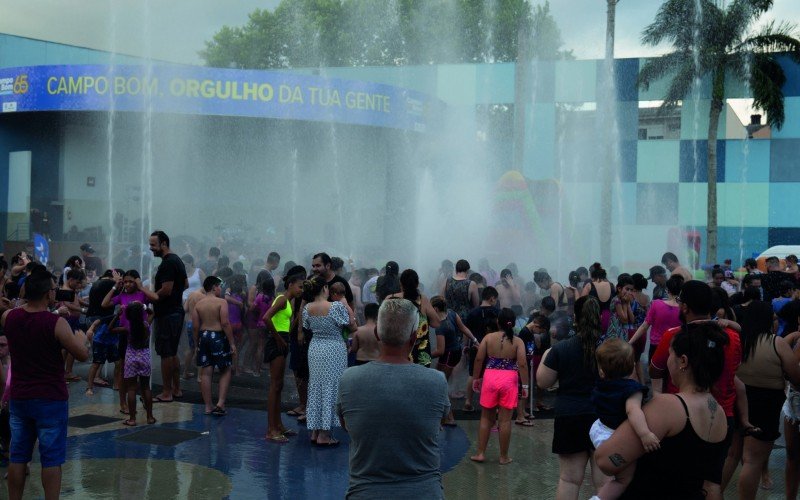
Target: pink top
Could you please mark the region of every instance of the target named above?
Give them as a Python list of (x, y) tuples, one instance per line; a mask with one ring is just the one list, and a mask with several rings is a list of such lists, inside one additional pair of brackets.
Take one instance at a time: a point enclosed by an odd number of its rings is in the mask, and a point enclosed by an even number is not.
[(254, 305), (257, 311), (258, 316), (257, 327), (262, 328), (266, 327), (263, 317), (269, 309), (273, 300), (269, 297), (259, 292), (254, 301)]
[[(138, 290), (133, 293), (121, 293), (115, 296), (111, 300), (112, 304), (116, 305), (120, 305), (123, 310), (120, 315), (119, 320), (119, 326), (124, 328), (129, 329), (129, 322), (124, 312), (124, 308), (129, 304), (136, 301), (144, 304), (148, 304), (149, 300), (143, 292)], [(146, 321), (146, 312), (144, 312), (144, 318)]]
[(651, 327), (650, 334), (650, 339), (651, 345), (658, 345), (664, 333), (668, 330), (681, 324), (679, 314), (680, 311), (677, 305), (673, 306), (668, 304), (663, 300), (656, 300), (651, 303), (650, 308), (647, 313), (645, 320)]
[[(236, 305), (232, 303), (228, 302), (229, 322), (233, 325), (242, 325), (242, 310), (241, 306)], [(244, 298), (238, 294), (231, 294), (230, 296), (235, 299), (243, 303), (244, 303)]]

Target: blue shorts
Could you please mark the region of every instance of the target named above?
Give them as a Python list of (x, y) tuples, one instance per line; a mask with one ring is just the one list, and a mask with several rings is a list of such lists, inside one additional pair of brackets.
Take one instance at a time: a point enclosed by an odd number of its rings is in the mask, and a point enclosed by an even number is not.
[(26, 464), (32, 460), (33, 449), (37, 439), (42, 467), (53, 467), (62, 465), (65, 461), (68, 413), (68, 401), (41, 399), (22, 400), (18, 399), (11, 399), (9, 405), (11, 434), (10, 463)]
[(94, 342), (92, 344), (92, 363), (101, 365), (107, 362), (109, 363), (113, 363), (120, 360), (119, 346), (115, 343), (109, 344)]
[(215, 367), (222, 369), (232, 366), (232, 355), (230, 345), (226, 336), (222, 331), (200, 331), (197, 359), (197, 366), (202, 367)]

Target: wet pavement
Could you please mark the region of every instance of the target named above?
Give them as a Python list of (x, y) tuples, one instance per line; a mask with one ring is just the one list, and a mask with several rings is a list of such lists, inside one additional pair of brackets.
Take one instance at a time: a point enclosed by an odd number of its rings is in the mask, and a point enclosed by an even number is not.
[[(308, 431), (292, 417), (283, 415), (284, 424), (299, 433), (286, 444), (274, 444), (263, 439), (266, 428), (266, 397), (267, 373), (258, 379), (249, 375), (235, 376), (226, 417), (204, 416), (196, 381), (185, 382), (185, 397), (179, 402), (155, 404), (154, 414), (158, 423), (146, 426), (143, 410), (138, 407), (138, 426), (130, 428), (123, 426), (116, 392), (109, 388), (97, 388), (93, 396), (85, 396), (86, 381), (70, 384), (70, 423), (61, 497), (81, 499), (138, 498), (153, 499), (188, 498), (216, 499), (343, 498), (347, 487), (348, 471), (348, 436), (343, 430), (334, 431), (334, 436), (343, 443), (336, 448), (322, 449), (310, 445)], [(497, 434), (493, 432), (484, 465), (473, 463), (468, 458), (475, 450), (479, 412), (468, 414), (456, 411), (458, 427), (444, 427), (441, 437), (443, 479), (446, 497), (456, 499), (505, 499), (554, 498), (558, 479), (558, 458), (550, 453), (553, 427), (550, 413), (537, 413), (532, 427), (513, 426), (510, 453), (515, 462), (506, 466), (499, 466)], [(786, 452), (778, 445), (771, 456), (770, 469), (775, 484), (771, 491), (761, 490), (757, 498), (783, 498), (783, 469)], [(24, 498), (43, 498), (36, 453)], [(291, 378), (286, 379), (286, 409), (290, 408), (296, 396)], [(592, 494), (588, 476), (581, 493), (581, 498), (589, 498)], [(725, 497), (736, 498), (735, 479)], [(76, 371), (85, 378), (88, 365), (83, 363)], [(5, 496), (5, 481), (0, 479), (0, 499)], [(452, 402), (456, 409), (461, 409), (463, 398)]]

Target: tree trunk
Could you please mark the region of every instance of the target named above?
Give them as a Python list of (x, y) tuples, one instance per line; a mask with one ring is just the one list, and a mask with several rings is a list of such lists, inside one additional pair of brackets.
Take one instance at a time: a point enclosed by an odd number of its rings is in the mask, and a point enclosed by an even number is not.
[(707, 210), (706, 264), (717, 264), (718, 231), (717, 220), (717, 142), (719, 121), (724, 102), (724, 71), (717, 71), (713, 77), (714, 78), (710, 110), (707, 149), (707, 183), (708, 187)]
[(529, 98), (529, 88), (528, 81), (530, 69), (529, 50), (531, 36), (530, 29), (523, 23), (518, 32), (517, 59), (515, 69), (514, 135), (512, 168), (520, 173), (524, 171), (525, 126), (527, 102)]
[[(605, 135), (604, 148), (604, 164), (602, 170), (602, 189), (600, 194), (601, 202), (601, 220), (599, 236), (600, 240), (600, 261), (607, 266), (613, 265), (611, 248), (613, 239), (612, 225), (613, 171), (614, 167), (613, 149), (611, 128), (614, 124), (604, 129), (609, 132)], [(614, 78), (613, 66), (614, 62), (615, 12), (616, 5), (619, 0), (607, 0), (607, 21), (605, 55), (604, 63), (608, 72), (604, 74), (604, 78)], [(616, 95), (610, 90), (614, 88), (613, 82), (606, 82), (603, 88), (608, 89), (600, 98), (607, 102), (597, 109), (604, 111), (605, 117), (597, 116), (598, 121), (604, 119), (613, 119)]]

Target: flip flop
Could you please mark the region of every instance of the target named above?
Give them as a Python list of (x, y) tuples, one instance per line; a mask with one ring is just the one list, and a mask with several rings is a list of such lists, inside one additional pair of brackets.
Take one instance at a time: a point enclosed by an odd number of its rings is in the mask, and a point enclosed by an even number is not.
[(297, 431), (295, 431), (291, 429), (287, 429), (283, 430), (283, 435), (288, 437), (290, 436), (294, 436), (298, 435)]
[(283, 434), (273, 436), (267, 435), (265, 439), (272, 442), (279, 443), (288, 443), (289, 439)]
[(534, 423), (529, 420), (519, 421), (515, 420), (515, 424), (518, 425), (525, 427), (530, 427), (534, 426)]
[(127, 420), (126, 420), (122, 422), (122, 424), (129, 427), (133, 427), (137, 425), (135, 421)]
[(153, 402), (156, 403), (170, 403), (174, 401), (172, 400), (167, 400), (163, 399), (159, 396), (155, 396), (157, 397), (153, 397)]
[(108, 387), (111, 385), (106, 381), (101, 379), (99, 381), (95, 380), (93, 384), (94, 386), (103, 387)]
[(218, 407), (220, 406), (216, 406), (212, 409), (211, 414), (215, 416), (223, 416), (227, 415), (227, 413), (225, 409)]
[(288, 411), (285, 413), (289, 416), (296, 417), (303, 415), (303, 414), (293, 409)]
[(535, 410), (533, 411), (538, 412), (545, 411), (549, 411), (553, 410), (553, 407), (548, 406), (544, 405), (537, 405)]

